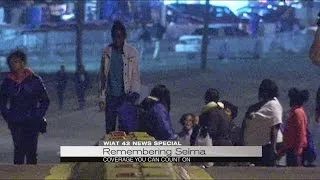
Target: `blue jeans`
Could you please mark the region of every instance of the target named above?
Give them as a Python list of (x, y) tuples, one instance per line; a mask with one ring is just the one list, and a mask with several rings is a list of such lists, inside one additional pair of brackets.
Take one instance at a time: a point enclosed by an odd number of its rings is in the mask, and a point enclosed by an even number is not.
[(115, 130), (116, 122), (118, 115), (118, 110), (124, 102), (125, 100), (125, 96), (116, 97), (114, 96), (107, 96), (106, 100), (105, 113), (105, 122), (106, 134), (107, 134)]

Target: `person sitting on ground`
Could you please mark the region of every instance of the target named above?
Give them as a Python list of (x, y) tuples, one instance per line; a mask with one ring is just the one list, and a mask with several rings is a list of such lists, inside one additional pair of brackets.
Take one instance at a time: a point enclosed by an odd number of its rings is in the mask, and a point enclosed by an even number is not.
[(287, 166), (303, 166), (303, 153), (307, 146), (308, 141), (307, 140), (307, 129), (308, 123), (307, 116), (303, 107), (303, 104), (307, 101), (309, 97), (309, 93), (307, 90), (301, 91), (295, 88), (291, 88), (288, 93), (290, 101), (291, 112), (285, 127), (284, 130), (283, 145), (278, 153), (278, 159), (279, 159), (286, 154), (286, 162)]
[(149, 97), (143, 100), (141, 104), (145, 112), (143, 113), (145, 114), (140, 123), (142, 127), (149, 135), (154, 137), (157, 140), (174, 140), (178, 137), (174, 133), (173, 129), (170, 115), (171, 103), (170, 96), (170, 92), (165, 85), (156, 85), (152, 90)]
[(182, 117), (180, 119), (180, 123), (183, 127), (182, 131), (178, 134), (178, 139), (181, 143), (181, 144), (186, 146), (190, 146), (190, 138), (192, 133), (193, 127), (195, 120), (195, 115), (191, 113), (189, 113), (182, 115)]

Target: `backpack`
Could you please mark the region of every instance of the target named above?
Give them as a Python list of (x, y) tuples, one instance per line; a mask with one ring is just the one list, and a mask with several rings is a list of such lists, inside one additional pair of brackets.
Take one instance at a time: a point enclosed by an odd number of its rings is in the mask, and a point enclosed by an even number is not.
[(130, 102), (124, 102), (118, 110), (119, 126), (118, 126), (119, 131), (123, 131), (127, 133), (130, 132), (135, 132), (139, 130), (139, 125), (138, 112), (138, 107)]
[(135, 104), (138, 99), (139, 99), (140, 95), (137, 93), (129, 93), (126, 97), (125, 101), (124, 102), (120, 107), (118, 110), (119, 126), (119, 131), (130, 132), (135, 132), (139, 130), (139, 122), (138, 113), (139, 109), (137, 105)]
[(314, 142), (313, 137), (310, 131), (309, 132), (309, 128), (307, 128), (307, 147), (303, 153), (303, 157), (304, 161), (306, 161), (310, 164), (316, 160), (317, 156), (315, 143)]

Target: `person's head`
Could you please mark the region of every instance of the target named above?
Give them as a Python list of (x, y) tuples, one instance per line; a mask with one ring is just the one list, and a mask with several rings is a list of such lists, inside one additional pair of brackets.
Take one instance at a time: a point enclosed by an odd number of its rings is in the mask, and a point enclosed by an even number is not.
[(9, 54), (9, 56), (7, 58), (7, 63), (9, 68), (11, 72), (18, 72), (22, 71), (25, 67), (27, 63), (27, 57), (25, 53), (22, 51), (18, 50)]
[(194, 123), (195, 115), (191, 113), (186, 113), (188, 114), (183, 114), (181, 118), (180, 119), (180, 124), (182, 125), (185, 130), (189, 130), (193, 127)]
[(124, 44), (125, 40), (127, 36), (126, 29), (122, 22), (120, 21), (115, 21), (113, 24), (111, 31), (111, 35), (113, 40), (114, 45), (118, 48), (122, 48)]
[(231, 103), (227, 101), (222, 101), (222, 102), (224, 105), (224, 109), (230, 120), (232, 120), (236, 118), (238, 113), (238, 107)]
[(158, 98), (160, 103), (161, 103), (166, 107), (169, 112), (170, 112), (170, 107), (171, 103), (170, 96), (170, 92), (165, 85), (156, 85), (151, 91), (150, 96), (152, 96)]
[(195, 116), (193, 124), (196, 125), (200, 124), (199, 123), (199, 116)]
[(269, 79), (264, 79), (261, 83), (259, 89), (259, 94), (258, 94), (260, 102), (261, 101), (267, 101), (279, 96), (278, 93), (278, 88), (275, 82)]
[(205, 104), (206, 104), (213, 101), (217, 103), (218, 102), (220, 98), (219, 91), (217, 89), (209, 88), (205, 93), (204, 98)]
[(291, 88), (288, 93), (288, 96), (290, 100), (290, 107), (298, 106), (302, 106), (304, 103), (308, 101), (309, 97), (309, 92), (306, 90), (299, 91), (297, 88)]

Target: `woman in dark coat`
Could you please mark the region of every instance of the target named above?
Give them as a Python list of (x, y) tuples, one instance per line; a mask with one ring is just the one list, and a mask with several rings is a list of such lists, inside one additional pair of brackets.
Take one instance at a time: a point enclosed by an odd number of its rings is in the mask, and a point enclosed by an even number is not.
[(195, 145), (198, 137), (205, 138), (208, 134), (212, 141), (212, 145), (217, 146), (228, 146), (232, 145), (230, 137), (230, 122), (227, 115), (224, 111), (224, 106), (219, 100), (219, 92), (215, 89), (211, 88), (206, 91), (204, 98), (205, 104), (202, 110), (201, 114), (199, 117), (200, 121), (198, 126), (195, 127), (193, 132), (191, 136), (191, 145)]
[(24, 164), (24, 160), (26, 156), (27, 164), (37, 164), (37, 149), (38, 137), (41, 127), (42, 122), (49, 105), (49, 100), (48, 95), (41, 78), (26, 67), (27, 57), (22, 51), (15, 51), (8, 56), (7, 61), (10, 71), (11, 71), (2, 83), (0, 94), (0, 109), (3, 117), (7, 123), (12, 135), (14, 146), (14, 164)]

